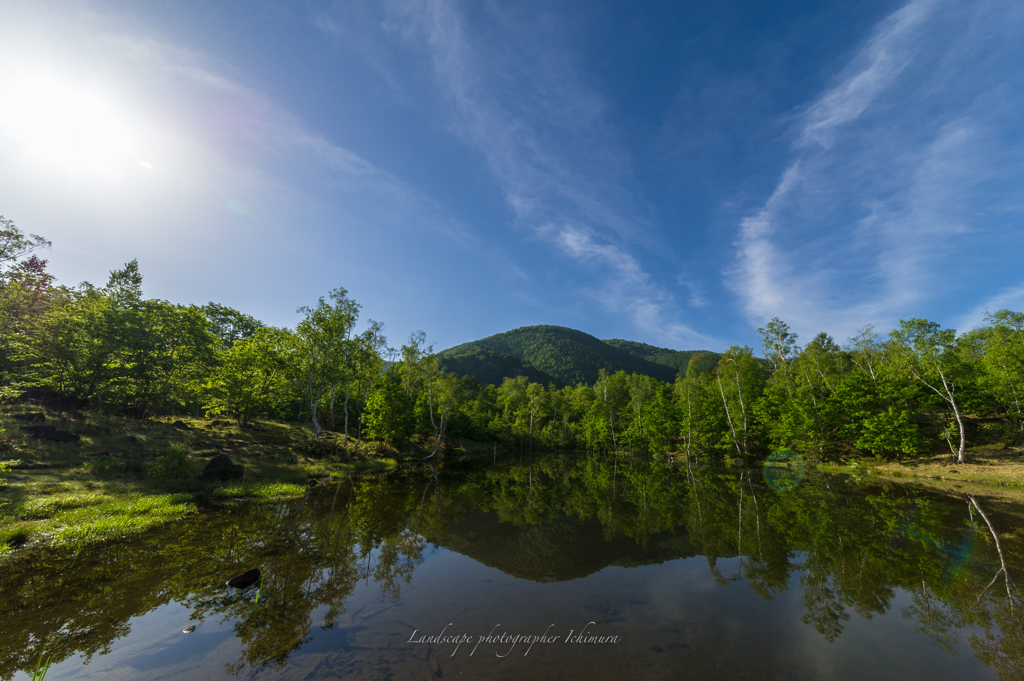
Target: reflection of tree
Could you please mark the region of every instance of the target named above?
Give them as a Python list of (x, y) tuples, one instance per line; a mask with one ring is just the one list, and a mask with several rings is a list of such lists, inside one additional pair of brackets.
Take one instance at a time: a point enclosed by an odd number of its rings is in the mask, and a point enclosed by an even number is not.
[(928, 587), (926, 581), (922, 580), (920, 587), (910, 592), (912, 604), (902, 609), (903, 618), (913, 621), (915, 631), (929, 637), (949, 654), (956, 655), (955, 646), (960, 641), (956, 631), (962, 626), (955, 613), (948, 605), (937, 599)]
[(816, 580), (809, 576), (805, 579), (801, 579), (801, 583), (804, 588), (802, 597), (802, 601), (805, 611), (801, 618), (802, 622), (812, 625), (828, 642), (834, 642), (840, 635), (844, 628), (842, 623), (850, 620), (850, 616), (846, 611), (840, 599), (839, 594), (822, 582), (814, 583)]
[[(769, 601), (799, 583), (803, 620), (829, 641), (837, 640), (854, 612), (866, 618), (889, 611), (899, 590), (910, 596), (901, 614), (945, 650), (954, 651), (965, 628), (978, 658), (1008, 680), (1024, 675), (1024, 637), (1019, 596), (1011, 578), (1024, 564), (1020, 543), (997, 534), (1006, 521), (972, 496), (966, 505), (901, 487), (855, 487), (838, 491), (812, 476), (788, 493), (770, 489), (748, 471), (692, 466), (677, 470), (652, 457), (625, 454), (535, 458), (520, 465), (510, 461), (432, 472), (423, 467), (311, 490), (302, 500), (244, 504), (194, 516), (140, 538), (81, 551), (55, 550), (29, 558), (0, 573), (0, 612), (17, 623), (0, 642), (0, 678), (9, 679), (15, 670), (28, 668), (44, 646), (55, 663), (79, 653), (88, 659), (128, 632), (129, 620), (173, 599), (193, 608), (193, 619), (224, 618), (233, 622), (244, 652), (228, 669), (237, 674), (281, 667), (312, 636), (314, 612), (324, 613), (320, 627), (331, 628), (345, 612), (345, 602), (359, 583), (373, 579), (384, 601), (397, 601), (408, 586), (428, 544), (446, 546), (516, 576), (541, 581), (578, 578), (612, 564), (630, 567), (703, 553), (720, 585), (745, 584)], [(229, 575), (257, 566), (265, 575), (258, 603), (253, 588), (241, 592), (220, 587)], [(979, 521), (965, 529), (968, 514)]]
[(965, 495), (972, 507), (976, 509), (986, 524), (992, 536), (1000, 563), (1000, 568), (979, 597), (979, 601), (1000, 576), (1002, 574), (1006, 586), (1007, 598), (1011, 610), (1014, 608), (1016, 587), (1010, 576), (1007, 566), (1005, 555), (997, 532), (986, 514), (973, 496)]

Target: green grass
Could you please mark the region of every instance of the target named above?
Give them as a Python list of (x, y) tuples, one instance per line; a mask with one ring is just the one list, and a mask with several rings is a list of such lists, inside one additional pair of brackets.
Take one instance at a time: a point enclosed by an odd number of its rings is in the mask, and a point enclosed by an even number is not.
[[(63, 543), (85, 543), (140, 533), (158, 524), (181, 518), (192, 509), (191, 499), (198, 494), (222, 499), (237, 498), (269, 499), (302, 495), (310, 478), (343, 478), (359, 473), (396, 467), (393, 452), (367, 442), (342, 448), (338, 434), (326, 434), (339, 445), (337, 458), (310, 458), (303, 453), (302, 444), (308, 440), (310, 430), (301, 424), (262, 422), (243, 427), (232, 421), (181, 418), (190, 428), (172, 427), (176, 417), (140, 421), (89, 413), (65, 413), (10, 404), (0, 409), (0, 561), (18, 553), (18, 547)], [(22, 429), (27, 423), (13, 418), (16, 413), (44, 411), (46, 424), (81, 436), (75, 444), (34, 440)], [(211, 457), (224, 452), (245, 469), (243, 477), (228, 484), (203, 478), (201, 472)]]
[(50, 658), (48, 657), (44, 660), (43, 656), (45, 652), (41, 654), (38, 662), (32, 676), (32, 681), (44, 681), (50, 665)]
[(241, 498), (246, 497), (264, 499), (298, 496), (305, 494), (306, 486), (290, 483), (246, 483), (244, 484), (219, 487), (213, 490), (213, 496), (217, 498)]
[(9, 505), (0, 521), (0, 554), (10, 553), (13, 547), (29, 542), (50, 543), (79, 543), (138, 534), (161, 523), (184, 516), (190, 509), (191, 494), (169, 494), (147, 495), (123, 490), (118, 492), (105, 491), (91, 492), (69, 487), (45, 496), (29, 496)]

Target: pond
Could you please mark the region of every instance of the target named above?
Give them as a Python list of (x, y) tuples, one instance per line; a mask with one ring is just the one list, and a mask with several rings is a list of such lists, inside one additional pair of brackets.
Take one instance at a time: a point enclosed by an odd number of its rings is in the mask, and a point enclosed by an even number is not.
[[(571, 679), (1024, 679), (1024, 605), (1012, 581), (1024, 572), (1024, 509), (996, 498), (947, 494), (916, 487), (813, 474), (781, 475), (776, 470), (688, 466), (646, 456), (549, 456), (431, 468), (423, 465), (313, 488), (301, 499), (269, 503), (238, 503), (205, 509), (134, 540), (40, 552), (7, 565), (0, 578), (0, 679), (25, 679), (44, 648), (53, 662), (45, 679), (157, 679), (251, 677), (266, 679), (503, 679), (530, 678)], [(261, 580), (244, 590), (225, 586), (225, 580), (252, 567), (261, 570)]]

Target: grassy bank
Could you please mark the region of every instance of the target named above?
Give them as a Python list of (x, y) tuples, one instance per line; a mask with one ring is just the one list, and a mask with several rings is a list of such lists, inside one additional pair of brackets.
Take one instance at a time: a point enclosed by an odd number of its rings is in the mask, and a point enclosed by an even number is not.
[(912, 480), (916, 482), (941, 482), (943, 487), (955, 490), (969, 486), (973, 489), (982, 488), (1005, 488), (1024, 491), (1024, 453), (1020, 448), (1001, 445), (987, 445), (968, 450), (965, 464), (954, 464), (948, 454), (926, 456), (901, 462), (866, 459), (849, 459), (839, 464), (821, 464), (818, 468), (823, 472), (878, 476), (898, 480)]
[[(132, 420), (81, 412), (56, 412), (36, 407), (12, 406), (0, 409), (0, 557), (10, 557), (23, 548), (58, 543), (84, 543), (136, 534), (194, 511), (197, 499), (300, 497), (312, 482), (346, 478), (359, 472), (387, 469), (397, 465), (396, 452), (375, 446), (358, 448), (352, 440), (346, 449), (336, 435), (328, 433), (318, 442), (311, 442), (308, 428), (293, 424), (260, 421), (244, 428), (225, 420), (187, 419)], [(219, 478), (204, 474), (204, 467), (219, 454), (226, 454), (237, 467)], [(57, 439), (37, 438), (40, 425), (58, 432)]]

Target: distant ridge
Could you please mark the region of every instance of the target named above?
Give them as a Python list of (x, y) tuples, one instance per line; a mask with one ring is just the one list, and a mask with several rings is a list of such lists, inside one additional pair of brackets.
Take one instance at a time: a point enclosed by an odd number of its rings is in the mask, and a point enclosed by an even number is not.
[(446, 369), (460, 375), (473, 375), (483, 384), (501, 384), (505, 377), (526, 376), (531, 382), (554, 383), (560, 387), (582, 383), (593, 384), (602, 368), (611, 373), (621, 370), (650, 376), (664, 382), (674, 382), (680, 369), (684, 372), (691, 356), (700, 351), (678, 351), (625, 340), (603, 341), (582, 331), (560, 326), (541, 325), (523, 327), (450, 348), (438, 353)]

